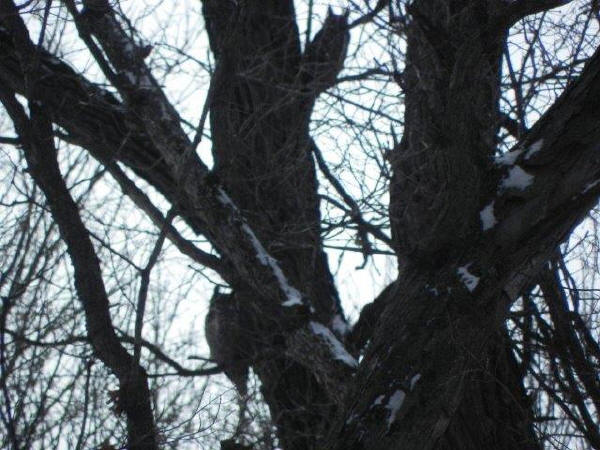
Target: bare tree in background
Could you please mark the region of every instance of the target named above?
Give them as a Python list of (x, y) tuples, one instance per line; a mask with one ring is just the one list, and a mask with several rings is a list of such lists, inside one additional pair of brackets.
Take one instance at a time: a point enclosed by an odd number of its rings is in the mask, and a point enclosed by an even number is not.
[[(103, 0), (2, 2), (0, 6), (0, 98), (7, 121), (3, 126), (2, 256), (0, 334), (0, 419), (6, 448), (127, 448), (137, 450), (221, 445), (222, 449), (533, 449), (575, 446), (600, 448), (600, 397), (595, 205), (600, 194), (600, 64), (597, 2), (554, 0), (435, 0), (350, 2), (338, 13), (310, 0), (207, 0), (183, 5), (185, 21), (203, 17), (205, 29), (188, 29), (181, 40), (174, 31), (144, 37), (141, 22), (155, 17), (163, 1), (138, 11), (133, 4)], [(350, 325), (340, 299), (340, 281), (327, 254), (362, 253), (364, 266), (381, 254), (397, 260), (398, 274)], [(240, 391), (240, 422), (228, 430), (202, 399), (211, 394), (207, 376), (223, 371)], [(204, 308), (211, 297), (206, 332), (213, 362), (192, 365), (185, 357), (199, 358), (193, 335), (172, 339), (186, 318), (195, 330), (205, 326), (183, 309), (187, 301)], [(194, 104), (193, 123), (174, 98), (195, 94), (165, 88), (173, 77), (205, 92), (205, 102)], [(217, 287), (193, 303), (194, 288), (206, 278)], [(193, 56), (193, 44), (207, 38), (210, 55)], [(249, 368), (259, 386), (246, 393)], [(200, 155), (209, 141), (211, 163)]]

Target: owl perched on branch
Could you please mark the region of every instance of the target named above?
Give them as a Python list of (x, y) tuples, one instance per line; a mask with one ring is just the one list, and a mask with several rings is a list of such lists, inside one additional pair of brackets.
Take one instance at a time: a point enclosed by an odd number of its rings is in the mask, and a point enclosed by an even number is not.
[(302, 74), (302, 80), (305, 85), (309, 87), (318, 94), (323, 91), (334, 85), (337, 77), (342, 68), (347, 52), (349, 40), (348, 19), (348, 11), (341, 15), (335, 15), (330, 7), (325, 21), (321, 29), (317, 33), (314, 38), (307, 46), (303, 57)]
[(241, 324), (241, 316), (239, 308), (233, 294), (222, 294), (217, 288), (210, 300), (209, 309), (205, 319), (205, 334), (210, 349), (211, 357), (224, 371), (226, 375), (234, 385), (241, 397), (245, 397), (247, 393), (247, 385), (249, 366), (249, 354), (248, 347)]

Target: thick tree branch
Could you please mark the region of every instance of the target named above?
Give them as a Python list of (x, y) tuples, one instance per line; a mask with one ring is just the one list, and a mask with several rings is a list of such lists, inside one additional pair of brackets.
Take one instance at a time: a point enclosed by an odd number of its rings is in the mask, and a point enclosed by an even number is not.
[(33, 178), (45, 193), (72, 260), (75, 274), (75, 285), (84, 309), (88, 334), (97, 355), (119, 378), (120, 386), (119, 407), (126, 413), (130, 445), (132, 449), (146, 450), (158, 448), (149, 391), (144, 370), (139, 367), (138, 376), (132, 379), (130, 370), (133, 364), (132, 358), (119, 342), (111, 322), (108, 298), (101, 275), (100, 266), (88, 233), (79, 216), (78, 209), (66, 186), (59, 169), (54, 146), (51, 122), (40, 107), (38, 95), (40, 72), (36, 64), (37, 52), (29, 39), (28, 33), (14, 5), (4, 1), (0, 10), (0, 22), (12, 31), (24, 70), (26, 91), (29, 103), (30, 118), (7, 87), (0, 88), (0, 99), (13, 121), (16, 131), (23, 143), (24, 153)]
[(19, 138), (14, 137), (10, 137), (0, 136), (0, 144), (5, 144), (14, 145), (16, 146), (20, 144), (20, 142)]
[[(508, 304), (533, 280), (544, 263), (597, 201), (600, 191), (600, 111), (597, 100), (600, 96), (600, 49), (590, 60), (579, 79), (571, 85), (530, 131), (513, 151), (496, 161), (499, 173), (497, 185), (483, 210), (476, 212), (483, 236), (473, 235), (459, 257), (444, 264), (439, 269), (427, 270), (420, 261), (408, 265), (394, 298), (385, 309), (355, 379), (356, 383), (348, 399), (346, 412), (333, 439), (331, 448), (344, 449), (356, 442), (373, 449), (393, 448), (414, 449), (433, 448), (443, 437), (460, 403), (471, 373), (480, 369), (485, 357), (487, 344), (506, 318)], [(490, 171), (486, 176), (495, 178)]]
[[(232, 268), (224, 276), (233, 287), (258, 292), (264, 314), (279, 321), (283, 330), (302, 329), (308, 334), (307, 340), (320, 347), (324, 355), (332, 349), (325, 341), (309, 337), (314, 334), (308, 326), (310, 311), (310, 300), (292, 286), (276, 259), (268, 253), (233, 202), (220, 186), (218, 178), (212, 176), (198, 158), (188, 152), (192, 145), (183, 133), (164, 96), (141, 60), (125, 53), (128, 42), (116, 27), (115, 18), (101, 16), (107, 23), (105, 29), (95, 29), (112, 64), (125, 74), (131, 71), (137, 74), (131, 79), (121, 80), (121, 89), (127, 100), (127, 105), (121, 104), (114, 96), (90, 83), (56, 58), (43, 51), (39, 53), (40, 66), (45, 75), (39, 84), (38, 100), (56, 123), (67, 131), (70, 140), (87, 149), (105, 165), (110, 165), (114, 159), (120, 160), (153, 185), (175, 205), (189, 224), (196, 230), (203, 232)], [(4, 30), (0, 30), (0, 77), (6, 85), (20, 93), (24, 93), (23, 74), (10, 35)], [(292, 350), (288, 353), (304, 360), (304, 352)], [(331, 364), (335, 365), (335, 354), (331, 354)], [(166, 117), (155, 113), (164, 109)]]
[(231, 269), (226, 267), (220, 258), (200, 250), (194, 243), (184, 238), (171, 223), (167, 223), (166, 219), (158, 208), (154, 205), (150, 199), (127, 175), (114, 161), (106, 161), (108, 171), (119, 185), (123, 193), (127, 195), (148, 217), (155, 225), (158, 229), (166, 229), (166, 236), (178, 249), (182, 253), (189, 257), (194, 261), (202, 265), (214, 270), (225, 280), (230, 282), (233, 278), (230, 272)]
[(545, 248), (554, 241), (554, 249), (583, 217), (595, 202), (600, 191), (600, 158), (598, 154), (600, 138), (600, 114), (596, 100), (600, 92), (600, 49), (592, 57), (578, 80), (569, 87), (513, 150), (496, 161), (502, 174), (495, 197), (488, 203), (489, 221), (482, 226), (504, 251), (513, 249), (522, 255), (522, 261), (526, 260), (533, 248)]
[(551, 9), (571, 3), (572, 0), (515, 0), (513, 1), (507, 2), (504, 13), (508, 26), (527, 16), (550, 10)]

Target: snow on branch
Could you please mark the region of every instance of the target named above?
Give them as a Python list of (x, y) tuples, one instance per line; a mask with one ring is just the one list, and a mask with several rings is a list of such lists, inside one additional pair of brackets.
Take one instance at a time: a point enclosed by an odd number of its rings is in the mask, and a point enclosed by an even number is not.
[(337, 400), (343, 401), (348, 386), (347, 380), (355, 371), (358, 366), (358, 362), (344, 347), (331, 330), (321, 323), (312, 321), (307, 325), (290, 334), (286, 340), (286, 354), (312, 371), (319, 380), (326, 385), (329, 393)]
[(533, 183), (534, 176), (528, 173), (524, 170), (518, 165), (514, 165), (514, 166), (510, 168), (508, 173), (502, 181), (501, 186), (502, 189), (515, 189), (524, 190)]
[[(278, 261), (267, 252), (253, 231), (243, 218), (241, 228), (249, 239), (256, 253), (256, 257), (263, 266), (268, 266), (277, 280), (280, 289), (284, 294), (287, 300), (282, 303), (282, 306), (289, 307), (303, 305), (303, 299), (301, 293), (296, 289), (290, 285), (279, 265)], [(239, 211), (231, 199), (222, 188), (218, 188), (217, 197), (220, 202), (225, 206), (229, 207), (233, 212), (239, 215)]]
[(326, 342), (330, 349), (333, 358), (341, 361), (354, 369), (359, 365), (355, 358), (351, 356), (329, 328), (325, 327), (323, 324), (312, 321), (309, 324), (310, 330), (316, 335), (320, 336)]
[(458, 268), (457, 273), (462, 282), (469, 291), (472, 292), (475, 290), (479, 282), (480, 278), (476, 276), (469, 272), (469, 268), (471, 264), (466, 265)]

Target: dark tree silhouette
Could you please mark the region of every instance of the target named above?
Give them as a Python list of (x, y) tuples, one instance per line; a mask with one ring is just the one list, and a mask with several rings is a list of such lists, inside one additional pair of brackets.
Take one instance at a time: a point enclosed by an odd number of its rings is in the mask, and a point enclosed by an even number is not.
[[(156, 76), (154, 47), (143, 41), (117, 1), (16, 2), (3, 0), (0, 4), (0, 100), (16, 134), (1, 142), (20, 148), (29, 176), (41, 192), (68, 255), (82, 325), (67, 343), (83, 342), (119, 382), (111, 397), (116, 419), (126, 422), (126, 447), (133, 450), (167, 448), (157, 409), (159, 390), (142, 349), (183, 377), (202, 377), (222, 369), (245, 397), (248, 368), (255, 374), (281, 449), (534, 449), (550, 447), (566, 422), (566, 432), (593, 448), (600, 448), (597, 426), (600, 403), (598, 332), (580, 311), (577, 285), (586, 281), (572, 276), (560, 247), (595, 206), (600, 194), (600, 53), (595, 52), (596, 2), (579, 2), (578, 23), (584, 23), (568, 62), (553, 65), (553, 52), (542, 44), (542, 24), (532, 17), (572, 2), (561, 0), (430, 0), (365, 2), (337, 15), (329, 8), (318, 31), (312, 35), (313, 1), (305, 2), (311, 19), (302, 37), (293, 0), (203, 0), (201, 7), (212, 57), (206, 105), (198, 105), (200, 124), (189, 127)], [(143, 265), (134, 262), (140, 285), (131, 314), (135, 322), (133, 336), (119, 329), (111, 294), (119, 269), (108, 276), (99, 259), (99, 246), (118, 252), (92, 231), (59, 155), (77, 148), (93, 159), (157, 230)], [(143, 333), (151, 274), (167, 240), (194, 263), (214, 271), (232, 292), (212, 295), (205, 333), (217, 368), (192, 370), (181, 366)], [(377, 144), (383, 154), (376, 177), (385, 181), (390, 205), (363, 186), (348, 190), (313, 131), (318, 102), (340, 83), (369, 86), (374, 77), (385, 77), (404, 104), (390, 115), (373, 90), (352, 106), (393, 121), (393, 149)], [(365, 259), (384, 250), (398, 259), (398, 276), (363, 312), (353, 328), (347, 322), (327, 253), (329, 236), (339, 231), (352, 234)], [(99, 73), (93, 78), (73, 68), (57, 48), (46, 45), (45, 30), (51, 21), (73, 25)], [(349, 48), (350, 37), (368, 25), (384, 34), (374, 42), (389, 49), (390, 64), (342, 72), (363, 48)], [(2, 371), (9, 374), (4, 339), (38, 348), (47, 341), (12, 332), (16, 318), (8, 314), (35, 278), (23, 278), (10, 268), (7, 279), (28, 281), (2, 301)], [(33, 445), (17, 419), (21, 407), (12, 404), (6, 375), (2, 380), (5, 444), (16, 450)], [(510, 29), (523, 33), (524, 66), (516, 69), (509, 46)], [(92, 366), (86, 362), (85, 407), (77, 447), (84, 446)], [(221, 441), (222, 448), (269, 448), (265, 441), (233, 438)], [(328, 122), (329, 127), (366, 134), (376, 120), (360, 131), (352, 114), (346, 112), (343, 124)], [(213, 168), (199, 157), (207, 121), (209, 128)], [(331, 95), (349, 103), (353, 92), (339, 88)], [(341, 219), (328, 211), (323, 203), (334, 205)], [(377, 219), (389, 214), (389, 228)], [(557, 18), (553, 29), (564, 31)]]

